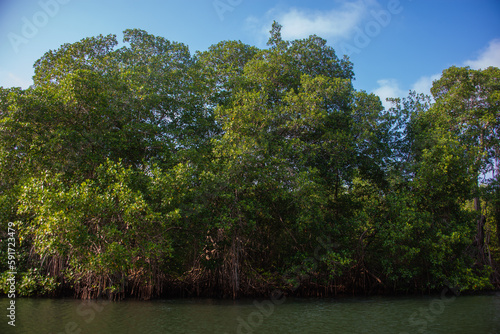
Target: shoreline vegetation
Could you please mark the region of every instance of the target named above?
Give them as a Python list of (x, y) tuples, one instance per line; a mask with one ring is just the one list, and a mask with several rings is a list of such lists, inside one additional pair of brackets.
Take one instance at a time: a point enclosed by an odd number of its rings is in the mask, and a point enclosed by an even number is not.
[(292, 41), (282, 40), (280, 24), (274, 22), (266, 50), (235, 41), (224, 41), (192, 56), (187, 46), (137, 29), (124, 31), (124, 46), (119, 49), (116, 35), (90, 37), (48, 52), (35, 63), (34, 85), (27, 89), (0, 87), (0, 280), (5, 295), (14, 289), (17, 296), (71, 297), (89, 299), (189, 297), (232, 298), (281, 296), (326, 297), (345, 295), (392, 295), (438, 293), (451, 288), (469, 294), (500, 289), (500, 69), (493, 67), (476, 71), (466, 66), (446, 68), (431, 89), (432, 97), (410, 92), (407, 98), (392, 99), (392, 108), (385, 110), (378, 96), (353, 88), (353, 65), (347, 57), (341, 57), (318, 36)]

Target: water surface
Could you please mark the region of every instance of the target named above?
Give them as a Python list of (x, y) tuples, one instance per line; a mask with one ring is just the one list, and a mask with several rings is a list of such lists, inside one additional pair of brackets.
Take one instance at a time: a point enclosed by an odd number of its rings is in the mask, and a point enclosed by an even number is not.
[(9, 298), (0, 299), (3, 311), (0, 333), (80, 334), (163, 333), (268, 333), (276, 334), (285, 333), (453, 333), (500, 334), (500, 293), (480, 296), (454, 296), (449, 294), (445, 296), (417, 297), (389, 297), (314, 299), (269, 299), (228, 301), (216, 300), (194, 300), (190, 299), (143, 301), (130, 300), (119, 302), (92, 302), (69, 299), (16, 299), (16, 328), (8, 326), (7, 309)]

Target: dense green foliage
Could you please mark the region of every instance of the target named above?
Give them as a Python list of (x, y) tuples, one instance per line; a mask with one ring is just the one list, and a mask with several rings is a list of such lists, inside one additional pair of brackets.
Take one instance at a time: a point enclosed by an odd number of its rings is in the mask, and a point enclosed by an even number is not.
[(433, 291), (448, 283), (469, 290), (489, 289), (500, 284), (498, 273), (500, 225), (500, 70), (492, 67), (484, 70), (451, 67), (433, 84), (432, 98), (412, 93), (405, 99), (393, 99), (393, 108), (385, 110), (378, 96), (353, 89), (353, 66), (347, 58), (341, 58), (317, 35), (302, 40), (284, 41), (277, 23), (273, 24), (267, 50), (232, 41), (222, 42), (192, 56), (186, 46), (137, 30), (125, 30), (124, 47), (118, 49), (115, 35), (88, 38), (46, 53), (35, 65), (34, 85), (27, 90), (0, 88), (0, 271), (3, 282), (8, 278), (7, 223), (14, 222), (17, 238), (18, 292), (23, 295), (72, 293), (81, 298), (137, 296), (143, 298), (165, 295), (187, 295), (232, 297), (265, 294), (277, 289), (297, 295), (329, 295), (348, 292), (384, 293)]

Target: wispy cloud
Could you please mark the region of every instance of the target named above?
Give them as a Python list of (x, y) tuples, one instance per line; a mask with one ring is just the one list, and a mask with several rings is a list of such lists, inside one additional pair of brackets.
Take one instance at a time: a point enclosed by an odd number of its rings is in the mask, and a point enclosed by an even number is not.
[(395, 98), (404, 96), (408, 93), (400, 88), (399, 82), (395, 79), (383, 79), (377, 81), (378, 87), (372, 92), (379, 96), (382, 102), (383, 106), (387, 109), (391, 108), (391, 103), (385, 100), (388, 98)]
[(314, 34), (318, 35), (324, 38), (337, 40), (351, 37), (355, 30), (369, 14), (369, 10), (380, 7), (375, 0), (353, 0), (345, 2), (334, 1), (335, 6), (331, 9), (326, 11), (316, 11), (300, 8), (291, 8), (283, 9), (275, 8), (267, 12), (262, 18), (250, 17), (247, 20), (247, 26), (254, 32), (260, 35), (261, 39), (263, 34), (267, 37), (272, 21), (276, 20), (283, 26), (282, 33), (283, 38), (288, 40), (304, 38)]
[(500, 67), (500, 39), (497, 39), (490, 41), (488, 47), (481, 51), (478, 56), (476, 60), (467, 60), (465, 63), (466, 66), (469, 66), (474, 69), (485, 69), (490, 66)]

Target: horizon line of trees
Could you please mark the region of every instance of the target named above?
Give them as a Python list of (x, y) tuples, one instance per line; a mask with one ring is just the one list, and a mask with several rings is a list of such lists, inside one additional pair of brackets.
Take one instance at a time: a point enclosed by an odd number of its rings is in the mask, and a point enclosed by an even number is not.
[(324, 39), (314, 35), (302, 40), (284, 41), (281, 36), (281, 25), (273, 23), (267, 50), (234, 41), (223, 41), (191, 56), (187, 46), (137, 29), (124, 31), (124, 46), (118, 49), (116, 35), (90, 37), (48, 52), (35, 63), (34, 85), (27, 89), (0, 87), (0, 275), (6, 294), (8, 274), (7, 222), (14, 222), (17, 235), (17, 293), (23, 295), (73, 295), (79, 298), (149, 298), (161, 296), (203, 296), (233, 298), (268, 294), (275, 289), (301, 296), (328, 296), (343, 293), (418, 293), (435, 291), (449, 283), (469, 292), (500, 287), (500, 70), (494, 66), (480, 71), (465, 67), (449, 67), (432, 86), (432, 97), (410, 92), (407, 98), (392, 99), (392, 108), (385, 110), (378, 96), (353, 88), (353, 65), (347, 57), (340, 58)]

